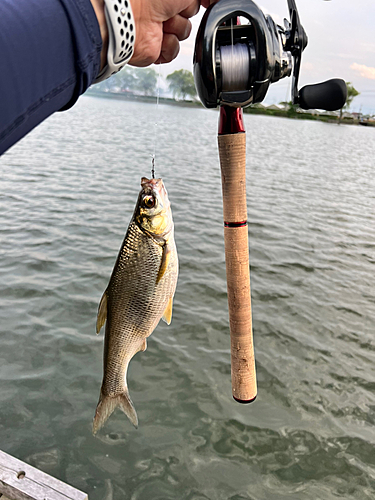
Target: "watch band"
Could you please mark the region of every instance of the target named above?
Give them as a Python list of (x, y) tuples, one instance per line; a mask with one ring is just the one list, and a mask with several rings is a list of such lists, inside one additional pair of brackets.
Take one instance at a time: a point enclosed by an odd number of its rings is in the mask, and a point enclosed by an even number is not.
[(105, 14), (108, 30), (108, 43), (107, 64), (99, 74), (93, 83), (98, 83), (108, 78), (122, 69), (129, 61), (133, 55), (135, 42), (135, 26), (134, 19), (130, 3), (130, 0), (104, 0), (105, 4)]

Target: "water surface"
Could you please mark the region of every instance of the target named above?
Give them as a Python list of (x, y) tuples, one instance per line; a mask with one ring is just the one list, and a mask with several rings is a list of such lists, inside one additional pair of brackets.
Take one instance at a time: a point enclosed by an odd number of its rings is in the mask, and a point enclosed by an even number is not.
[[(218, 115), (215, 111), (152, 105), (83, 97), (72, 110), (53, 116), (0, 159), (0, 331), (0, 448), (88, 493), (90, 500), (294, 500), (373, 499), (375, 495), (375, 361), (374, 320), (375, 222), (374, 129), (247, 115), (247, 181), (253, 314), (259, 396), (254, 404), (242, 406), (231, 399), (229, 343), (222, 221), (221, 183), (216, 140)], [(119, 410), (94, 439), (90, 426), (99, 395), (102, 373), (103, 335), (95, 336), (96, 311), (134, 208), (141, 176), (148, 176), (156, 143), (156, 175), (164, 178), (172, 204), (181, 267), (171, 326), (161, 323), (148, 341), (148, 350), (135, 356), (129, 368), (129, 389), (141, 422), (137, 431)]]

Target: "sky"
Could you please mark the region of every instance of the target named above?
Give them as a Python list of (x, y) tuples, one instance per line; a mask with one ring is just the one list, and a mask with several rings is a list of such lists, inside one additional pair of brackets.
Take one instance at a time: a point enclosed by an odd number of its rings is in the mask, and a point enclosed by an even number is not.
[[(375, 114), (375, 0), (296, 0), (300, 20), (308, 36), (309, 42), (303, 54), (300, 74), (299, 87), (313, 83), (317, 83), (332, 78), (340, 78), (352, 83), (360, 93), (353, 101), (351, 110), (366, 113)], [(189, 39), (181, 43), (180, 55), (174, 61), (161, 67), (160, 71), (163, 77), (177, 69), (185, 68), (192, 71), (192, 64), (196, 33), (204, 10), (202, 8), (200, 13), (192, 19), (193, 31)], [(287, 4), (287, 0), (260, 0), (257, 4), (265, 14), (270, 14), (276, 23), (283, 25), (283, 19), (289, 16)], [(279, 82), (271, 85), (264, 103), (271, 104), (290, 99), (290, 90), (291, 78), (285, 78)]]

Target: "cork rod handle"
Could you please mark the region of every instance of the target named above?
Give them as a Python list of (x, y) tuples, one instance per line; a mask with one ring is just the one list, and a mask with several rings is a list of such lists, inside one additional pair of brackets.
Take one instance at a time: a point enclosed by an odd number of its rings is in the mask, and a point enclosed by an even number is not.
[(218, 136), (219, 151), (222, 179), (224, 230), (225, 251), (231, 346), (232, 393), (235, 400), (241, 403), (250, 403), (256, 398), (257, 390), (253, 341), (250, 284), (246, 191), (246, 135), (244, 132)]

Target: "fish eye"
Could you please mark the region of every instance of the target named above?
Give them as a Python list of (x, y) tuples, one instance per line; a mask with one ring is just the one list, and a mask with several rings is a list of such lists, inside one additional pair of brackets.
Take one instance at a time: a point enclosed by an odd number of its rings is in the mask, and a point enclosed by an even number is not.
[(143, 205), (147, 208), (153, 208), (155, 205), (155, 200), (154, 196), (150, 195), (146, 195), (143, 199)]

